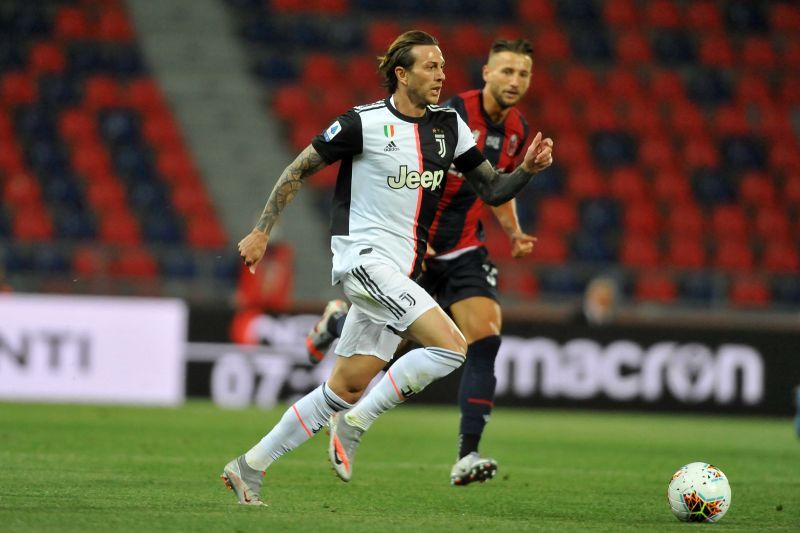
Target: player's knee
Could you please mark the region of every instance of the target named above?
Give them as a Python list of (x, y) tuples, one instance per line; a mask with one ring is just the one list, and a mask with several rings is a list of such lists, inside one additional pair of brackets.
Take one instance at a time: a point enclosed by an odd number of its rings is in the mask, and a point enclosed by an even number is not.
[(462, 334), (458, 331), (455, 331), (449, 338), (446, 343), (443, 343), (442, 348), (461, 354), (462, 356), (466, 356), (468, 345), (466, 340)]
[(369, 382), (364, 383), (362, 379), (348, 379), (343, 373), (334, 371), (327, 381), (328, 388), (347, 403), (354, 404), (361, 398)]

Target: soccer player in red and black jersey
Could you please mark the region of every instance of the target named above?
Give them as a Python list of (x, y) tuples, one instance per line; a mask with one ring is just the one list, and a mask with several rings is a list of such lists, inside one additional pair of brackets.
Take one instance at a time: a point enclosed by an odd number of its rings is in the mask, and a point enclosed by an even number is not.
[[(499, 349), (502, 318), (496, 290), (497, 269), (488, 258), (480, 218), (485, 204), (457, 171), (452, 167), (429, 234), (429, 252), (426, 258), (426, 269), (419, 282), (452, 317), (465, 336), (468, 348), (459, 394), (461, 415), (458, 459), (451, 471), (451, 483), (458, 486), (489, 479), (497, 473), (497, 464), (493, 459), (480, 457), (478, 445), (492, 409), (496, 380), (493, 366)], [(528, 138), (528, 124), (516, 106), (529, 89), (532, 70), (532, 49), (528, 41), (498, 39), (493, 44), (483, 71), (484, 87), (459, 94), (444, 104), (455, 109), (470, 128), (477, 145), (489, 162), (499, 171), (506, 172), (514, 168)], [(329, 303), (321, 320), (309, 334), (307, 344), (312, 361), (319, 360), (341, 330), (347, 308), (343, 301), (336, 300)], [(520, 229), (514, 200), (491, 209), (512, 242), (512, 256), (519, 258), (531, 253), (535, 239)]]

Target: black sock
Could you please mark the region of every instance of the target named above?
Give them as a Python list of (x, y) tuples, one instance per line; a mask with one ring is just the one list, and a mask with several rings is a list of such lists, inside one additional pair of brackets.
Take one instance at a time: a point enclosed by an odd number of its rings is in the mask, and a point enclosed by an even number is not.
[(461, 413), (459, 448), (459, 458), (478, 450), (478, 445), (492, 409), (496, 382), (494, 371), (494, 364), (502, 339), (498, 336), (490, 336), (474, 342), (469, 345), (461, 379), (459, 393), (459, 401)]

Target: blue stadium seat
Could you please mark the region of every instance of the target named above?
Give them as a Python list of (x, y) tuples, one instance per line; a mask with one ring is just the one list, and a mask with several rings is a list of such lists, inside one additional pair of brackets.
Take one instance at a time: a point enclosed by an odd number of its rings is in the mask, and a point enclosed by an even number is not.
[(692, 178), (692, 187), (695, 198), (703, 205), (708, 206), (724, 203), (730, 203), (736, 200), (737, 194), (731, 177), (722, 171), (717, 169), (705, 168), (695, 172)]
[(63, 207), (56, 209), (50, 211), (53, 215), (55, 232), (59, 238), (71, 241), (78, 241), (91, 240), (97, 238), (97, 222), (93, 214), (84, 209)]
[(40, 105), (18, 106), (14, 113), (15, 130), (22, 141), (29, 140), (57, 139), (57, 135), (56, 130), (51, 112), (47, 107)]
[(572, 35), (570, 40), (572, 52), (575, 58), (587, 64), (595, 64), (600, 63), (605, 64), (610, 63), (613, 59), (613, 54), (610, 42), (608, 36), (605, 31), (599, 29), (594, 31), (588, 31), (584, 28), (579, 28), (572, 32)]
[(568, 296), (582, 294), (585, 289), (586, 281), (576, 274), (573, 269), (560, 267), (542, 269), (539, 276), (540, 288), (543, 292), (558, 295)]
[(106, 63), (101, 49), (94, 42), (73, 42), (68, 45), (67, 50), (67, 71), (72, 74), (80, 76), (84, 76), (102, 71), (106, 69)]
[(77, 86), (77, 82), (72, 78), (68, 76), (45, 74), (39, 80), (38, 84), (40, 101), (44, 104), (56, 107), (65, 107), (77, 105), (80, 101), (81, 96)]
[(703, 105), (719, 105), (730, 101), (733, 95), (733, 91), (730, 82), (720, 70), (707, 68), (698, 68), (689, 73), (686, 90), (689, 98), (696, 103)]
[(574, 236), (572, 244), (572, 256), (574, 260), (590, 263), (598, 263), (603, 264), (612, 262), (616, 260), (616, 253), (612, 244), (611, 239), (607, 236), (590, 233), (586, 231), (580, 231)]
[(264, 58), (257, 63), (256, 70), (257, 74), (267, 83), (271, 83), (280, 84), (295, 81), (299, 78), (299, 73), (294, 63), (281, 54), (280, 56), (273, 56)]
[(23, 273), (30, 271), (32, 267), (32, 254), (29, 248), (18, 245), (13, 245), (5, 247), (4, 264), (5, 271), (8, 275)]
[(145, 72), (146, 70), (141, 54), (136, 46), (118, 46), (109, 50), (105, 57), (105, 63), (107, 70), (117, 75), (118, 77), (127, 78), (138, 76)]
[(75, 209), (81, 209), (84, 204), (84, 199), (82, 191), (75, 178), (66, 173), (64, 174), (50, 176), (44, 183), (42, 188), (43, 198), (52, 206), (68, 207)]
[(609, 198), (595, 198), (584, 200), (579, 207), (579, 215), (582, 229), (586, 231), (589, 235), (600, 237), (611, 232), (615, 233), (619, 231), (620, 225), (620, 208), (617, 202)]
[(790, 306), (796, 309), (800, 302), (800, 277), (796, 276), (786, 276), (784, 277), (778, 277), (773, 280), (771, 287), (772, 299), (776, 304)]
[(162, 211), (146, 213), (142, 218), (142, 229), (144, 237), (148, 242), (152, 242), (168, 244), (178, 244), (182, 242), (183, 238), (183, 233), (181, 228), (174, 215), (166, 208)]
[(524, 188), (521, 194), (526, 194), (526, 191), (530, 191), (538, 195), (545, 196), (560, 195), (564, 190), (565, 173), (563, 167), (556, 162), (545, 170), (537, 174), (535, 178)]
[(766, 33), (769, 29), (767, 18), (764, 8), (764, 3), (745, 0), (736, 0), (728, 2), (724, 9), (724, 18), (726, 26), (731, 34), (738, 35), (745, 33)]
[(135, 181), (130, 184), (128, 191), (129, 201), (131, 206), (138, 211), (143, 212), (157, 212), (171, 208), (167, 194), (163, 185), (156, 181)]
[(105, 141), (114, 145), (133, 143), (137, 141), (140, 137), (140, 120), (138, 115), (135, 111), (127, 109), (111, 109), (100, 112), (99, 117), (99, 132), (101, 136)]
[(688, 33), (681, 30), (660, 30), (655, 33), (652, 42), (652, 50), (655, 57), (662, 65), (669, 66), (674, 66), (694, 63), (696, 59), (696, 52), (694, 44)]
[(235, 284), (239, 274), (241, 266), (241, 259), (238, 255), (227, 252), (214, 255), (212, 265), (212, 274), (215, 279), (219, 281), (223, 281)]
[(7, 32), (0, 27), (0, 72), (19, 69), (25, 65), (25, 49), (10, 38)]
[(752, 136), (735, 136), (723, 139), (721, 143), (721, 152), (725, 165), (732, 170), (758, 170), (765, 169), (767, 164), (766, 155), (766, 151), (763, 143), (759, 138)]
[(596, 133), (591, 136), (591, 147), (593, 156), (598, 165), (602, 168), (607, 169), (635, 164), (636, 160), (636, 144), (633, 138), (630, 134), (623, 132), (605, 131)]
[(43, 2), (27, 2), (23, 3), (15, 3), (10, 10), (6, 11), (7, 16), (6, 23), (8, 24), (7, 28), (11, 33), (19, 38), (28, 38), (42, 35), (48, 33), (51, 27), (50, 22), (45, 12), (46, 7)]
[(30, 141), (25, 148), (25, 154), (26, 160), (30, 168), (41, 176), (63, 175), (69, 172), (70, 167), (70, 163), (65, 154), (60, 142), (46, 138), (39, 140)]
[(600, 12), (595, 2), (591, 0), (563, 0), (556, 3), (556, 13), (559, 20), (567, 26), (575, 24), (580, 25), (599, 25), (601, 21)]
[(37, 246), (32, 254), (31, 267), (37, 273), (50, 275), (57, 274), (67, 274), (70, 270), (70, 263), (69, 259), (64, 251), (56, 246), (47, 245), (45, 246)]
[(172, 279), (194, 279), (197, 275), (197, 267), (193, 256), (187, 249), (170, 250), (160, 259), (160, 268), (162, 275)]
[(112, 156), (113, 167), (119, 176), (127, 181), (153, 181), (157, 178), (150, 159), (150, 151), (145, 147), (137, 143), (132, 143), (116, 147), (113, 151)]
[(712, 274), (700, 272), (691, 272), (682, 276), (679, 282), (679, 292), (681, 297), (692, 303), (706, 305), (710, 305), (715, 298), (718, 291), (715, 285), (715, 281)]

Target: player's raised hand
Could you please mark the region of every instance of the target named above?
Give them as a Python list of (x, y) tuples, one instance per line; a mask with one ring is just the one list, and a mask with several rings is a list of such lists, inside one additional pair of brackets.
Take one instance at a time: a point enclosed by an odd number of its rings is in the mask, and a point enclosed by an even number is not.
[(254, 229), (238, 243), (238, 249), (244, 263), (249, 269), (251, 273), (255, 273), (258, 262), (262, 259), (265, 253), (269, 239), (269, 235), (265, 232), (257, 229)]
[(553, 152), (553, 140), (550, 138), (543, 138), (542, 133), (538, 131), (527, 150), (522, 163), (523, 168), (528, 171), (534, 173), (542, 171), (551, 165), (553, 161), (552, 150)]
[(520, 258), (529, 255), (532, 251), (537, 238), (520, 231), (510, 235), (512, 247), (511, 253), (513, 258)]

